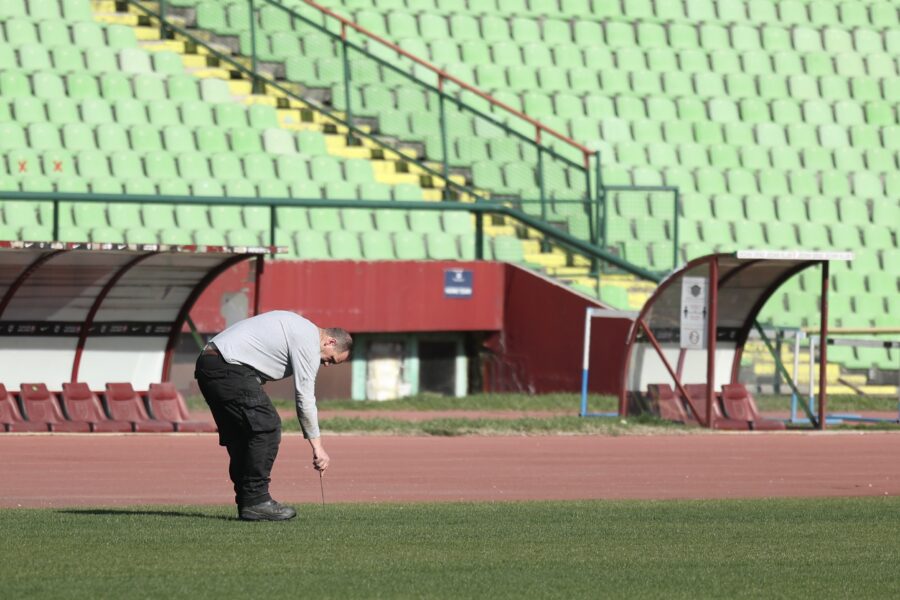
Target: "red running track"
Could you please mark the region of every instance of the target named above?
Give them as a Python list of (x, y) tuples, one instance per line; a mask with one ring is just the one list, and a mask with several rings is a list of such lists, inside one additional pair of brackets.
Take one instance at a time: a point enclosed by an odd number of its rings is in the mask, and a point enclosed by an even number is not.
[[(637, 436), (479, 437), (412, 437), (336, 436), (325, 439), (333, 463), (325, 477), (327, 502), (496, 501), (543, 499), (646, 499), (900, 495), (900, 476), (895, 458), (900, 454), (900, 434), (888, 432), (810, 434), (774, 433)], [(232, 501), (226, 470), (226, 454), (214, 435), (169, 434), (91, 435), (2, 435), (0, 442), (0, 506), (56, 507), (82, 505), (176, 504), (224, 504)], [(278, 500), (296, 503), (320, 502), (318, 477), (311, 467), (310, 447), (298, 434), (285, 435), (273, 475), (272, 493)]]

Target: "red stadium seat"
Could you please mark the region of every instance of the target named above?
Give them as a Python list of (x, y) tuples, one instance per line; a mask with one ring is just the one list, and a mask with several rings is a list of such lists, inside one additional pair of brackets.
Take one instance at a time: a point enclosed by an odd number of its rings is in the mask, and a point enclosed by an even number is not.
[(10, 395), (4, 385), (0, 382), (0, 425), (4, 431), (13, 432), (48, 432), (49, 428), (48, 424), (39, 422), (33, 423), (23, 419), (15, 402), (12, 395)]
[(93, 432), (133, 432), (132, 422), (127, 421), (110, 421), (103, 412), (99, 399), (95, 393), (91, 391), (86, 383), (80, 382), (74, 383), (63, 383), (63, 390), (61, 396), (61, 401), (64, 409), (72, 421), (87, 423)]
[(20, 387), (20, 397), (23, 413), (31, 423), (46, 423), (51, 431), (58, 432), (90, 432), (91, 428), (88, 423), (70, 421), (65, 418), (54, 395), (50, 393), (45, 384), (23, 383)]
[(726, 414), (731, 418), (749, 421), (752, 430), (782, 430), (786, 429), (785, 423), (776, 420), (763, 418), (760, 414), (752, 396), (743, 384), (725, 384), (723, 388), (722, 400)]
[(681, 401), (677, 396), (670, 385), (666, 384), (648, 384), (648, 391), (652, 402), (656, 405), (660, 418), (682, 423), (687, 423), (696, 424), (696, 420), (685, 409)]
[[(726, 430), (750, 430), (750, 421), (744, 420), (727, 418), (724, 416), (720, 407), (718, 397), (713, 399), (713, 412), (715, 416), (715, 421), (714, 428)], [(702, 417), (705, 418), (707, 406), (707, 402), (706, 398), (707, 388), (706, 384), (684, 384), (685, 391)]]
[(171, 382), (150, 384), (148, 395), (149, 409), (153, 417), (160, 420), (173, 422), (177, 432), (216, 432), (217, 428), (213, 422), (190, 420), (183, 398)]
[(112, 419), (120, 421), (128, 421), (132, 423), (135, 432), (174, 432), (174, 424), (170, 422), (151, 419), (144, 408), (141, 398), (134, 390), (130, 383), (107, 383), (106, 388), (106, 401), (107, 411)]

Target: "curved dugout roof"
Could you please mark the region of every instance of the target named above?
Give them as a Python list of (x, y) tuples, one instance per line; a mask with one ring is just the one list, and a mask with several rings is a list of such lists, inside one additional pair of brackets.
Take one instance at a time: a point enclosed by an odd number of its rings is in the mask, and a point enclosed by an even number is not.
[(0, 242), (0, 381), (12, 390), (24, 383), (45, 383), (52, 389), (60, 389), (63, 382), (84, 381), (93, 389), (102, 389), (107, 382), (131, 382), (136, 389), (147, 389), (149, 383), (166, 380), (172, 353), (188, 313), (200, 294), (219, 274), (236, 263), (274, 251), (270, 248), (209, 247), (144, 245)]
[[(709, 278), (713, 260), (717, 265), (717, 320), (713, 386), (718, 390), (723, 384), (737, 382), (742, 350), (755, 320), (767, 301), (783, 283), (804, 269), (832, 260), (853, 260), (852, 252), (783, 251), (753, 251), (705, 256), (690, 262), (667, 277), (646, 302), (632, 328), (627, 344), (625, 373), (621, 398), (623, 407), (626, 392), (645, 392), (650, 383), (674, 383), (660, 356), (654, 349), (649, 338), (638, 323), (642, 320), (653, 334), (669, 364), (683, 383), (707, 383), (708, 351), (683, 349), (680, 344), (682, 280), (687, 277)], [(707, 293), (714, 293), (711, 285)]]

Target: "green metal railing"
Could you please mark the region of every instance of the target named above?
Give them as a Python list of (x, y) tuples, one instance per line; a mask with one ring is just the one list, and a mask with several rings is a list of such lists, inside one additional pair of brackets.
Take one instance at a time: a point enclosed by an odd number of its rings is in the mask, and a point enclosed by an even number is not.
[(609, 263), (640, 278), (656, 282), (660, 280), (659, 275), (630, 263), (613, 254), (559, 230), (545, 221), (529, 216), (514, 208), (495, 203), (407, 202), (374, 201), (358, 200), (261, 198), (255, 197), (221, 197), (97, 194), (50, 192), (5, 192), (1, 193), (5, 200), (43, 201), (52, 203), (52, 232), (54, 240), (59, 240), (60, 222), (60, 203), (69, 202), (134, 203), (151, 204), (267, 206), (270, 210), (269, 245), (276, 246), (276, 232), (279, 228), (278, 207), (337, 208), (392, 210), (461, 211), (472, 213), (475, 221), (475, 256), (478, 261), (484, 259), (484, 215), (495, 215), (509, 217), (551, 239), (552, 243), (570, 252)]

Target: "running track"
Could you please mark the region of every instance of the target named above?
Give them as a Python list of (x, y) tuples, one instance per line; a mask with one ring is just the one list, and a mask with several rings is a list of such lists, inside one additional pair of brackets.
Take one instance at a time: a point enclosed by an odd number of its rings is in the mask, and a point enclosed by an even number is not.
[[(900, 434), (888, 432), (843, 433), (715, 433), (647, 436), (421, 437), (335, 436), (325, 439), (333, 463), (325, 478), (327, 502), (502, 501), (541, 499), (646, 499), (900, 495), (897, 459), (900, 454)], [(226, 471), (226, 455), (214, 435), (168, 434), (136, 434), (122, 435), (0, 434), (0, 507), (53, 507), (86, 505), (171, 504), (222, 504), (232, 502)], [(272, 493), (278, 500), (295, 503), (320, 502), (318, 475), (311, 469), (309, 446), (297, 433), (284, 438), (273, 476)]]

